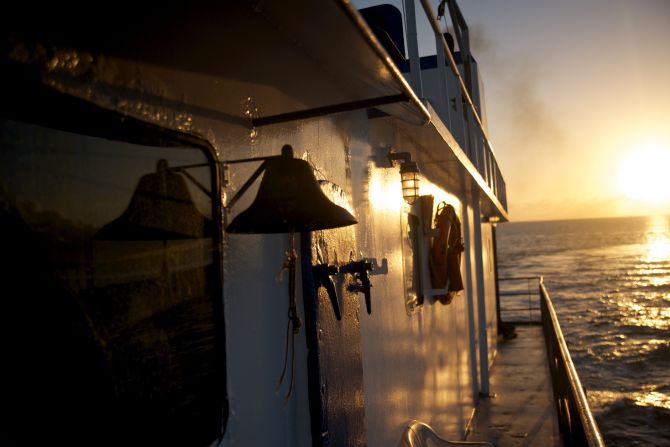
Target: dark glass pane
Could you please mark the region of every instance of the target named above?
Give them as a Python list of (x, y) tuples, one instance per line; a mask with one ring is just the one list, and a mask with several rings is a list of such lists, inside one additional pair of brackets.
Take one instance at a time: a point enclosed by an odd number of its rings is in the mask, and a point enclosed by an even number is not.
[[(30, 444), (41, 441), (85, 444), (208, 445), (221, 433), (225, 392), (224, 351), (220, 337), (222, 320), (217, 302), (221, 299), (219, 269), (213, 235), (212, 170), (202, 149), (185, 147), (153, 147), (80, 135), (13, 121), (2, 121), (0, 146), (0, 246), (3, 324), (8, 392), (3, 399), (4, 414), (9, 416), (10, 444)], [(181, 170), (176, 167), (202, 165)]]

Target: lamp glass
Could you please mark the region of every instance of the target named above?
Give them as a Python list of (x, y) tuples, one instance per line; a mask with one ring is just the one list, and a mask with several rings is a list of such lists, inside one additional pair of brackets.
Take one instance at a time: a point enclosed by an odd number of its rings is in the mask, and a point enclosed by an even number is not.
[(419, 196), (419, 181), (418, 176), (416, 172), (401, 172), (401, 180), (403, 197), (407, 203), (411, 205), (416, 201)]

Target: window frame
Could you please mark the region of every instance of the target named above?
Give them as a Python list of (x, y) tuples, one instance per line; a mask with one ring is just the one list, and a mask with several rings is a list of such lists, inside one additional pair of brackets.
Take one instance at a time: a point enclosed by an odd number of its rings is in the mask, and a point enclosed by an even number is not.
[(215, 318), (215, 351), (218, 364), (216, 368), (223, 384), (212, 392), (222, 392), (219, 432), (219, 438), (214, 438), (210, 442), (220, 441), (226, 431), (229, 414), (224, 304), (223, 293), (224, 287), (223, 264), (223, 206), (221, 198), (222, 170), (214, 147), (206, 140), (197, 136), (140, 120), (113, 110), (106, 109), (88, 101), (63, 93), (43, 84), (34, 71), (10, 63), (5, 65), (8, 75), (1, 92), (0, 119), (21, 122), (61, 131), (126, 143), (158, 147), (189, 147), (202, 150), (211, 173), (211, 196), (213, 232), (212, 236), (213, 262), (212, 270), (216, 276), (211, 283), (212, 305)]

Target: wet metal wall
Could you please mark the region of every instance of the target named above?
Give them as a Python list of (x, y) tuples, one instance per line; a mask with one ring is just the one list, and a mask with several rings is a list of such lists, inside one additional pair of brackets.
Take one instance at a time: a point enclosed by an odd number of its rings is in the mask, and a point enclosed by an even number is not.
[[(320, 303), (314, 332), (324, 352), (319, 365), (328, 371), (318, 378), (332, 388), (320, 408), (331, 416), (325, 428), (334, 432), (322, 438), (323, 445), (335, 445), (338, 439), (375, 446), (396, 444), (406, 423), (415, 418), (431, 424), (442, 436), (459, 440), (474, 407), (470, 312), (476, 310), (467, 298), (476, 295), (473, 243), (473, 222), (465, 191), (445, 191), (423, 179), (420, 193), (435, 195), (433, 214), (440, 200), (452, 204), (463, 223), (468, 225), (465, 257), (460, 263), (464, 279), (466, 266), (470, 265), (472, 279), (450, 305), (441, 305), (426, 294), (423, 303), (408, 310), (406, 246), (407, 216), (419, 212), (403, 202), (398, 167), (389, 166), (382, 158), (395, 141), (393, 133), (369, 135), (370, 123), (364, 111), (253, 129), (242, 120), (217, 113), (217, 101), (239, 104), (241, 115), (263, 109), (242, 87), (237, 97), (217, 97), (216, 79), (111, 59), (92, 62), (97, 77), (81, 77), (66, 70), (45, 79), (50, 85), (103, 106), (170, 128), (196, 134), (212, 143), (220, 160), (276, 155), (284, 144), (292, 144), (296, 155), (312, 163), (318, 178), (334, 186), (331, 197), (352, 209), (360, 224), (346, 229), (312, 233), (313, 257), (341, 266), (354, 259), (371, 258), (384, 266), (371, 274), (371, 313), (367, 314), (362, 294), (347, 291), (350, 275), (341, 275), (340, 295), (345, 323), (333, 319), (322, 290), (316, 294)], [(310, 409), (308, 356), (304, 325), (294, 342), (295, 364), (288, 355), (288, 374), (294, 374), (292, 396), (286, 400), (290, 376), (278, 385), (285, 359), (288, 300), (287, 274), (282, 268), (289, 245), (287, 235), (226, 235), (224, 239), (224, 296), (229, 415), (222, 445), (312, 445), (314, 403)], [(251, 163), (230, 166), (226, 174), (228, 184), (220, 195), (227, 202), (258, 166)], [(347, 362), (360, 362), (361, 379), (346, 380), (351, 368), (339, 368), (338, 355), (349, 356)], [(495, 302), (489, 258), (486, 254), (485, 277), (487, 303)], [(247, 207), (256, 193), (255, 185), (239, 201), (226, 220)], [(337, 411), (363, 416), (363, 425), (348, 432), (347, 417), (336, 416)], [(298, 314), (305, 321), (303, 296), (307, 296), (298, 282)], [(351, 405), (338, 404), (338, 388), (353, 392), (342, 395)], [(426, 252), (416, 267), (426, 274)], [(484, 248), (491, 231), (483, 230)], [(348, 325), (343, 337), (339, 337), (341, 325)], [(488, 318), (496, 314), (489, 307)], [(299, 267), (298, 277), (306, 273)]]

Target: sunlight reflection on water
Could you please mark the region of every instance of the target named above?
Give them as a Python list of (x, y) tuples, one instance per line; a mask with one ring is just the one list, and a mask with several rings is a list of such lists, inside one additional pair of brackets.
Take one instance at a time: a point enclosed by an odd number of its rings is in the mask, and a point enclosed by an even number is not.
[(646, 393), (640, 393), (634, 396), (634, 400), (636, 405), (643, 406), (648, 406), (664, 408), (670, 410), (670, 396), (666, 394), (655, 391), (653, 391)]
[(670, 257), (670, 224), (666, 216), (654, 216), (649, 218), (647, 233), (647, 252), (644, 261), (649, 263), (662, 262), (668, 261)]
[(640, 304), (636, 298), (631, 299), (621, 298), (617, 303), (621, 317), (623, 323), (631, 326), (646, 327), (664, 330), (670, 329), (670, 309), (662, 307), (658, 307)]
[(670, 438), (670, 384), (668, 380), (670, 368), (670, 215), (644, 218), (621, 218), (511, 224), (508, 228), (500, 226), (499, 258), (500, 276), (522, 276), (543, 275), (554, 302), (563, 331), (583, 385), (588, 391), (588, 399), (608, 446), (653, 445), (667, 445)]
[(670, 329), (670, 309), (667, 305), (670, 301), (670, 290), (664, 287), (670, 285), (670, 277), (668, 273), (670, 265), (670, 221), (667, 216), (654, 216), (648, 218), (645, 237), (646, 243), (642, 244), (640, 252), (640, 262), (633, 271), (628, 272), (629, 287), (640, 289), (651, 288), (656, 290), (641, 294), (628, 294), (619, 296), (616, 303), (623, 323), (628, 325), (666, 330)]
[(670, 256), (670, 240), (666, 239), (658, 239), (653, 241), (648, 244), (648, 249), (646, 258), (644, 260), (647, 262), (661, 262), (667, 260)]

